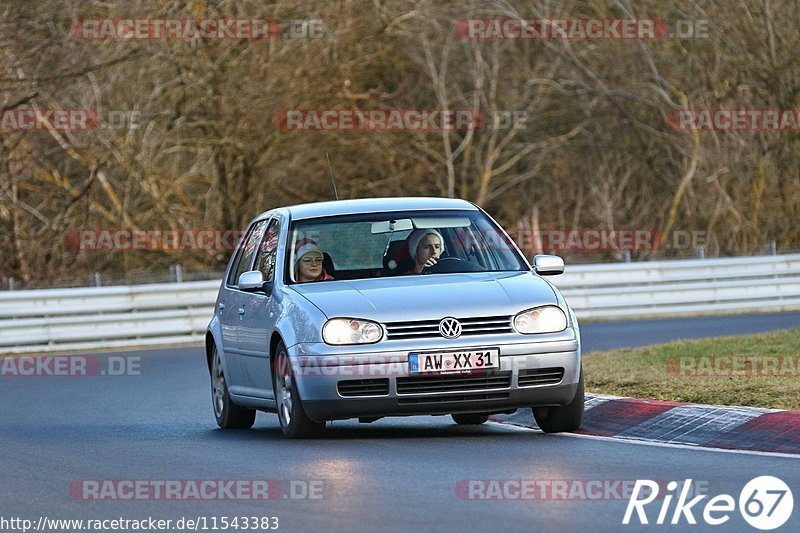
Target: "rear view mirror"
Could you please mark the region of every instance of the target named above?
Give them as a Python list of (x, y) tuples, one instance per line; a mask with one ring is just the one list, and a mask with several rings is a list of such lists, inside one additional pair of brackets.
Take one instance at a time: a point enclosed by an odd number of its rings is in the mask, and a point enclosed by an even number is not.
[(534, 256), (534, 271), (538, 274), (543, 276), (550, 275), (558, 275), (563, 274), (565, 266), (562, 258), (554, 255), (545, 255), (542, 254)]
[(379, 234), (405, 231), (413, 229), (413, 225), (411, 219), (400, 219), (398, 220), (381, 221), (372, 223), (371, 228), (371, 234)]
[(255, 270), (244, 272), (239, 276), (238, 283), (238, 289), (247, 292), (252, 292), (264, 290), (265, 282), (262, 271)]

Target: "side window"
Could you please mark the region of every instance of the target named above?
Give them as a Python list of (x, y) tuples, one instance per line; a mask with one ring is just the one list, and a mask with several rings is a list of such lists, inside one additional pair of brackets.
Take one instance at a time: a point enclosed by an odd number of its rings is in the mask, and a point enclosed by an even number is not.
[(255, 268), (259, 270), (263, 273), (265, 281), (271, 281), (274, 275), (276, 259), (278, 247), (278, 242), (280, 234), (280, 222), (276, 219), (274, 219), (268, 229), (259, 249), (256, 259)]
[(501, 270), (518, 269), (515, 265), (519, 264), (512, 249), (504, 236), (486, 219), (480, 219), (475, 222), (475, 230), (474, 234), (479, 243), (479, 245), (476, 251), (478, 260), (488, 268), (492, 270)]
[(237, 251), (237, 256), (231, 269), (227, 282), (228, 285), (236, 285), (241, 274), (249, 269), (258, 244), (263, 236), (268, 220), (262, 220), (255, 224), (242, 242)]

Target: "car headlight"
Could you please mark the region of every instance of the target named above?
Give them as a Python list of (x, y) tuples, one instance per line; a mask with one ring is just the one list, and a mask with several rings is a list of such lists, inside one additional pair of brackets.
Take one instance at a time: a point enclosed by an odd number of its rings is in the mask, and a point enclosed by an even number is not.
[(545, 306), (524, 311), (516, 315), (514, 319), (514, 326), (517, 331), (524, 334), (547, 333), (563, 331), (567, 326), (567, 318), (563, 311), (558, 307), (554, 306)]
[(366, 320), (343, 318), (336, 318), (327, 321), (323, 327), (323, 340), (327, 343), (333, 345), (364, 344), (374, 343), (380, 341), (383, 336), (383, 330), (381, 326), (374, 322)]

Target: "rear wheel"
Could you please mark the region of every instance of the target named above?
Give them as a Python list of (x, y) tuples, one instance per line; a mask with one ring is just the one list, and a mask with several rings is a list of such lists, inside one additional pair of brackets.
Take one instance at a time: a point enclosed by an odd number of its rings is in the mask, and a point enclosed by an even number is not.
[(324, 432), (325, 423), (316, 422), (310, 419), (303, 408), (301, 399), (297, 388), (289, 358), (283, 342), (279, 342), (276, 348), (275, 366), (273, 370), (274, 384), (279, 421), (284, 435), (291, 438), (305, 438), (321, 436)]
[(581, 374), (575, 396), (569, 404), (559, 407), (534, 407), (532, 411), (537, 424), (545, 433), (565, 432), (577, 430), (580, 427), (584, 410), (584, 380), (583, 371), (581, 367)]
[(218, 350), (215, 345), (212, 349), (212, 361), (211, 376), (212, 398), (215, 417), (219, 427), (226, 429), (244, 429), (251, 428), (254, 423), (256, 415), (256, 411), (252, 409), (244, 408), (233, 403), (230, 398), (222, 364)]
[(478, 413), (462, 413), (458, 414), (450, 414), (455, 423), (461, 425), (477, 425), (485, 423), (488, 420), (489, 416), (488, 414)]

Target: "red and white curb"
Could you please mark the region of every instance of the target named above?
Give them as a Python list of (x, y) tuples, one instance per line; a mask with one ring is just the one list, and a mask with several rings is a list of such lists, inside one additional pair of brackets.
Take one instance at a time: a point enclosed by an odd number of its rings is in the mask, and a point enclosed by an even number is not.
[[(731, 450), (739, 450), (800, 455), (800, 411), (795, 411), (682, 403), (590, 394), (586, 394), (584, 419), (578, 434)], [(530, 409), (522, 409), (511, 415), (494, 415), (492, 421), (533, 428), (537, 428)]]

